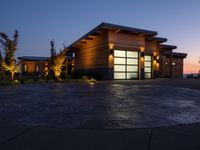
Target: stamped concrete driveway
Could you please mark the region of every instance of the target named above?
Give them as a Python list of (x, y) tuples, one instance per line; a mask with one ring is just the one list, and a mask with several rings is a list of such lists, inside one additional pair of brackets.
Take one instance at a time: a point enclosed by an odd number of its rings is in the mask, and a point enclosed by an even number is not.
[(61, 84), (35, 84), (29, 85), (0, 87), (0, 124), (13, 124), (31, 126), (65, 127), (69, 128), (110, 129), (122, 128), (151, 127), (164, 126), (189, 123), (200, 122), (200, 90), (196, 89), (192, 89), (175, 86), (171, 86), (167, 84), (157, 83), (159, 84), (151, 84), (155, 81), (149, 81), (113, 82), (100, 82), (94, 85), (73, 83)]

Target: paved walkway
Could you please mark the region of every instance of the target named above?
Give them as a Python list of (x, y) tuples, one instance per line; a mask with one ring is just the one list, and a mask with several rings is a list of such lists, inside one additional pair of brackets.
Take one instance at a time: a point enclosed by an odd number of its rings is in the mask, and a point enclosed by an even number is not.
[(135, 150), (133, 149), (140, 150), (200, 150), (200, 123), (196, 124), (182, 125), (168, 127), (154, 128), (129, 129), (113, 130), (97, 130), (75, 129), (50, 128), (42, 127), (35, 127), (27, 128), (29, 127), (7, 126), (0, 125), (0, 149), (3, 150)]

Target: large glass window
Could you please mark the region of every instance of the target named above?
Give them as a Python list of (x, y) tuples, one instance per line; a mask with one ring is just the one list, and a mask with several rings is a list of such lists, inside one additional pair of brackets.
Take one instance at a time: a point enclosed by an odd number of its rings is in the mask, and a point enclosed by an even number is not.
[(123, 50), (114, 50), (114, 56), (117, 57), (125, 57), (126, 55), (125, 51)]
[(138, 58), (138, 52), (132, 51), (127, 51), (127, 57), (136, 58)]
[(138, 52), (136, 51), (132, 51), (118, 50), (114, 50), (114, 79), (137, 79), (138, 77)]
[(121, 73), (115, 72), (114, 75), (114, 79), (125, 79), (126, 78), (126, 74), (125, 73)]
[(145, 55), (144, 58), (145, 62), (144, 63), (144, 75), (145, 79), (149, 79), (153, 77), (151, 77), (152, 72), (151, 74), (152, 66), (152, 57), (147, 55)]
[(116, 58), (115, 56), (114, 60), (115, 64), (125, 64), (126, 61), (125, 58)]
[(114, 65), (114, 71), (120, 71), (125, 72), (126, 70), (126, 66), (124, 65)]

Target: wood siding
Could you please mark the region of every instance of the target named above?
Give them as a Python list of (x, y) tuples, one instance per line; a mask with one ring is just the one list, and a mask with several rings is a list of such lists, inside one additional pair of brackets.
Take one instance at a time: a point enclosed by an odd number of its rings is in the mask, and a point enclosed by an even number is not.
[(93, 40), (83, 40), (88, 43), (81, 46), (80, 47), (80, 48), (75, 51), (75, 63), (76, 69), (84, 69), (101, 68), (107, 68), (108, 66), (108, 57), (109, 53), (108, 46), (108, 34), (107, 30), (103, 30), (101, 34), (101, 36), (95, 36), (94, 35)]

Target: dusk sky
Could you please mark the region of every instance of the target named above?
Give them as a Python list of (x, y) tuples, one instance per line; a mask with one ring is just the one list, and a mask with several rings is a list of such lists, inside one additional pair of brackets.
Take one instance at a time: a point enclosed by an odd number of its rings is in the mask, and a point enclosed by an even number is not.
[(184, 52), (188, 54), (188, 56), (185, 60), (184, 71), (186, 73), (197, 73), (200, 68), (200, 64), (198, 62), (200, 55), (200, 0), (128, 0), (69, 0), (0, 0), (0, 32), (5, 32), (12, 36), (15, 29), (18, 29), (20, 35), (19, 40), (19, 44), (16, 56), (49, 56), (50, 40), (55, 39), (57, 50), (63, 48), (63, 43), (67, 46), (76, 40), (102, 22), (106, 22), (116, 24), (156, 31), (158, 32), (158, 36), (168, 38), (168, 42), (166, 44), (174, 45), (178, 46), (177, 52)]

